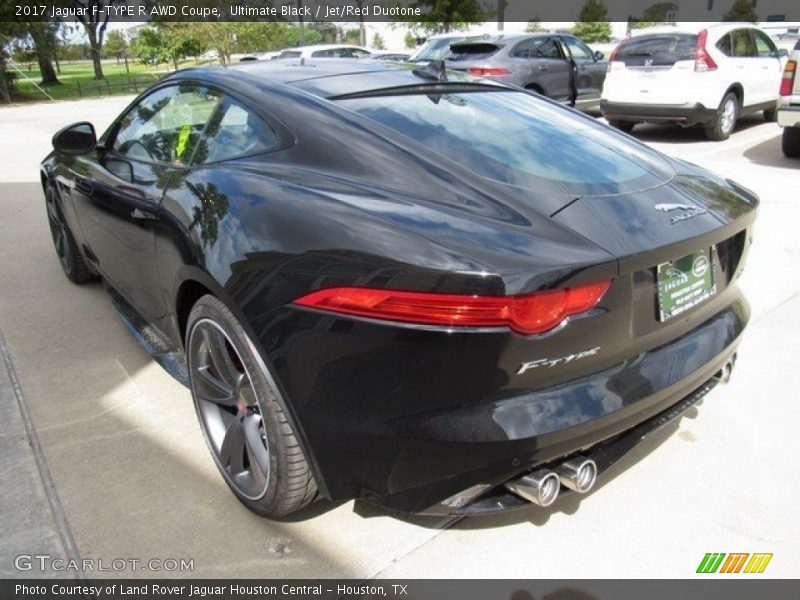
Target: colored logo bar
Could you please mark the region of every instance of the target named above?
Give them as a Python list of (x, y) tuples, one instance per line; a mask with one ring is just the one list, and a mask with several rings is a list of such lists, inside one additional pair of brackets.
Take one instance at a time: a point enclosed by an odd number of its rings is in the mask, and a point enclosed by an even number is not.
[(706, 553), (696, 570), (697, 573), (745, 573), (758, 574), (763, 573), (771, 560), (773, 555), (772, 553)]

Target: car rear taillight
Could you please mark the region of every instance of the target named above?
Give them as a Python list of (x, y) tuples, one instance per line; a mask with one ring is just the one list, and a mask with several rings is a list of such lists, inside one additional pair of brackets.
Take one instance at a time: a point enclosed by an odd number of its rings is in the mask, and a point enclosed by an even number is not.
[(793, 90), (797, 66), (797, 62), (793, 60), (789, 60), (785, 67), (781, 81), (779, 94), (782, 96), (791, 96)]
[(526, 335), (538, 334), (553, 329), (569, 316), (585, 312), (597, 305), (611, 284), (608, 280), (580, 286), (513, 296), (484, 296), (413, 292), (353, 287), (341, 287), (325, 289), (309, 293), (294, 301), (294, 305), (330, 312), (382, 320), (452, 327), (506, 327)]
[(608, 60), (607, 67), (607, 73), (610, 73), (612, 69), (612, 64), (615, 60), (618, 50), (621, 45), (622, 44), (617, 44), (612, 51)]
[(702, 72), (713, 71), (717, 69), (717, 65), (706, 49), (706, 45), (708, 34), (708, 30), (702, 29), (698, 36), (695, 57), (695, 66), (694, 70), (697, 72)]
[(499, 76), (508, 75), (512, 72), (508, 69), (500, 67), (472, 67), (468, 69), (468, 74), (475, 76), (482, 77)]

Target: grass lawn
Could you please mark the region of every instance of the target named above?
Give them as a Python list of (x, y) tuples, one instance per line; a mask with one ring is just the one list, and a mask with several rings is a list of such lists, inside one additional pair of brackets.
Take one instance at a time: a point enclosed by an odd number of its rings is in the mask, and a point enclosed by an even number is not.
[[(61, 85), (44, 88), (56, 100), (104, 96), (111, 94), (131, 94), (139, 92), (160, 78), (173, 71), (172, 64), (167, 65), (149, 66), (130, 60), (128, 66), (131, 73), (126, 73), (124, 62), (117, 64), (115, 60), (103, 60), (104, 80), (95, 81), (92, 61), (83, 61), (71, 63), (62, 62), (59, 78)], [(27, 64), (15, 63), (21, 69), (22, 74), (10, 68), (11, 72), (17, 73), (17, 92), (14, 102), (45, 101), (49, 99), (33, 85), (40, 84), (41, 78), (38, 65), (34, 63), (30, 71)], [(195, 67), (195, 61), (190, 59), (179, 64), (179, 68)], [(136, 82), (136, 85), (120, 85)], [(208, 64), (207, 60), (199, 64)]]

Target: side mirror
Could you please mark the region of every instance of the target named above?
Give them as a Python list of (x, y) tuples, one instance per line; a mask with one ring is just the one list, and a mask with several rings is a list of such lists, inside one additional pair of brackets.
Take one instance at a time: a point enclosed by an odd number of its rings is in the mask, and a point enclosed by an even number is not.
[(92, 152), (97, 146), (97, 140), (94, 128), (92, 124), (88, 122), (79, 122), (64, 128), (55, 134), (52, 139), (52, 146), (59, 152), (71, 155), (82, 155)]
[(603, 52), (599, 51), (595, 51), (593, 56), (595, 61), (599, 61), (603, 60), (605, 56)]
[(787, 49), (785, 48), (781, 48), (777, 50), (777, 56), (780, 58), (788, 57), (789, 53)]

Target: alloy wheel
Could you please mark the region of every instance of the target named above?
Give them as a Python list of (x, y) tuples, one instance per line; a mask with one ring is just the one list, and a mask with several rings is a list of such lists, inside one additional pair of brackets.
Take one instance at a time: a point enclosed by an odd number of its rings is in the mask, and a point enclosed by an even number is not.
[(732, 132), (735, 125), (736, 115), (736, 101), (732, 98), (728, 98), (723, 106), (721, 118), (721, 129), (725, 134)]
[(270, 455), (261, 407), (255, 392), (252, 380), (237, 349), (221, 326), (211, 319), (201, 319), (194, 324), (190, 334), (188, 352), (191, 386), (202, 428), (208, 445), (223, 474), (231, 485), (244, 497), (253, 500), (261, 498), (265, 493), (268, 485), (270, 469)]
[(68, 275), (71, 270), (71, 262), (70, 247), (68, 237), (68, 229), (56, 201), (56, 195), (52, 191), (47, 193), (46, 200), (46, 205), (49, 224), (56, 252), (64, 270)]

